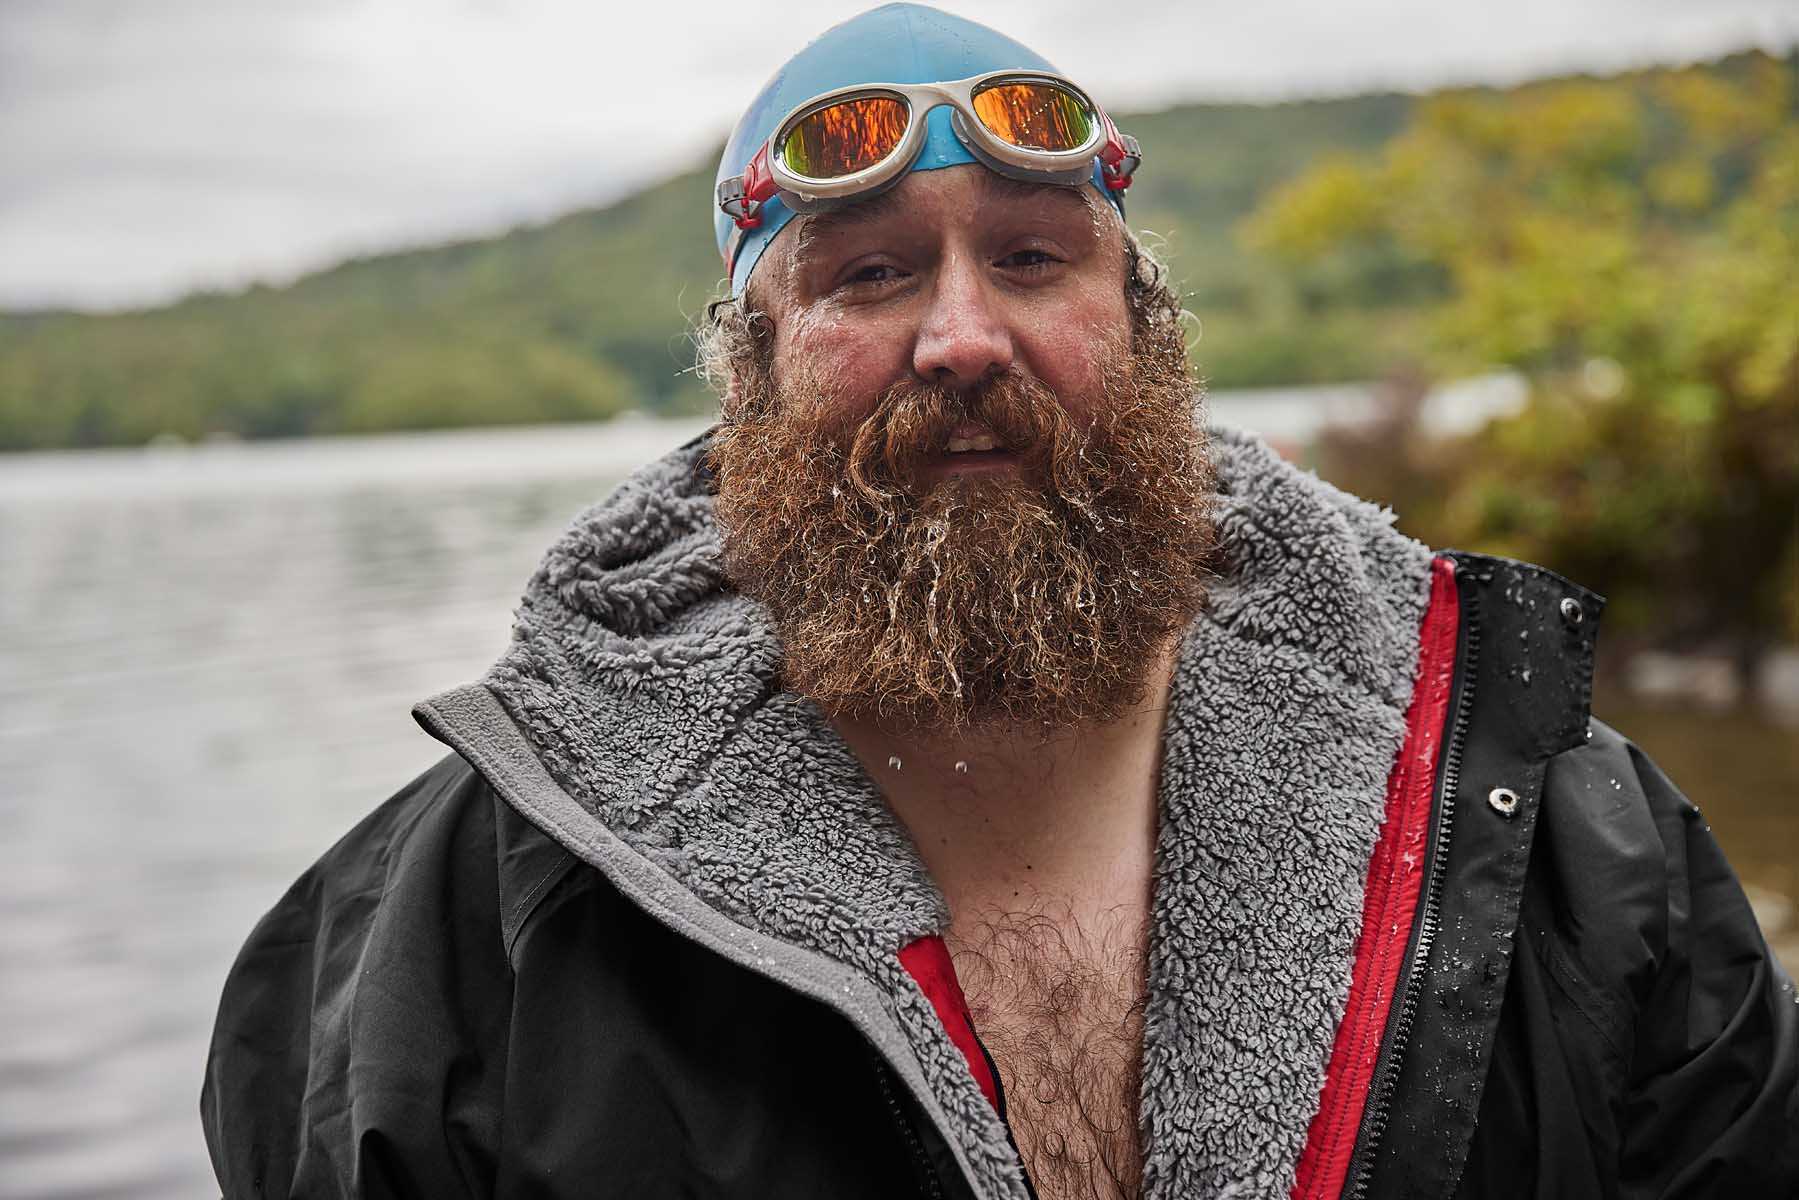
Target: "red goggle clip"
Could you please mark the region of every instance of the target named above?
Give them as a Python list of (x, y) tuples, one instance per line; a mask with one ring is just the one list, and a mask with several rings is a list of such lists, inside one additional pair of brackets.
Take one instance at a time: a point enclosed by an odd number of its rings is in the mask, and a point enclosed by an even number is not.
[(732, 218), (737, 228), (748, 231), (761, 225), (760, 211), (764, 203), (779, 191), (768, 168), (768, 146), (765, 142), (749, 163), (743, 175), (730, 177), (717, 185), (716, 198), (719, 208)]
[(1130, 186), (1136, 169), (1142, 162), (1141, 146), (1134, 137), (1120, 132), (1108, 116), (1102, 115), (1107, 135), (1106, 142), (1099, 152), (1102, 176), (1109, 191), (1123, 191)]

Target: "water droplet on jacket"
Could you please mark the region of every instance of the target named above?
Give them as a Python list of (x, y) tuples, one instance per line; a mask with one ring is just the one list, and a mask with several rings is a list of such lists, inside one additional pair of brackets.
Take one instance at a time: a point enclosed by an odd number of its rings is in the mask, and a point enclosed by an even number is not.
[(958, 760), (954, 765), (954, 769), (957, 774), (966, 775), (969, 770), (969, 766), (967, 762)]
[(1526, 668), (1521, 671), (1521, 681), (1523, 685), (1528, 687), (1531, 683), (1532, 673), (1530, 669)]
[(890, 756), (888, 762), (888, 766), (895, 771), (902, 769), (902, 759), (898, 756)]

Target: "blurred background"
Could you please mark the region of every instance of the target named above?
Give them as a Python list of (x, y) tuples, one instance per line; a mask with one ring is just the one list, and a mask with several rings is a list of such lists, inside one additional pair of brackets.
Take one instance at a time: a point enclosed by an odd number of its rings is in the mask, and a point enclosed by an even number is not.
[[(3, 1), (0, 8), (0, 1030), (0, 1197), (178, 1197), (214, 1192), (195, 1114), (208, 1032), (225, 970), (253, 922), (338, 834), (442, 752), (407, 717), (413, 700), (476, 677), (505, 645), (512, 603), (549, 539), (630, 468), (703, 428), (712, 402), (691, 372), (690, 324), (720, 281), (709, 216), (714, 159), (737, 112), (781, 59), (856, 6), (659, 3), (632, 8), (531, 0)], [(1375, 0), (1357, 4), (946, 3), (1032, 44), (1092, 90), (1146, 146), (1130, 213), (1172, 263), (1203, 333), (1194, 350), (1217, 419), (1257, 429), (1326, 478), (1387, 504), (1420, 539), (1542, 561), (1609, 596), (1596, 712), (1641, 742), (1707, 813), (1788, 968), (1799, 967), (1799, 15), (1789, 1)]]

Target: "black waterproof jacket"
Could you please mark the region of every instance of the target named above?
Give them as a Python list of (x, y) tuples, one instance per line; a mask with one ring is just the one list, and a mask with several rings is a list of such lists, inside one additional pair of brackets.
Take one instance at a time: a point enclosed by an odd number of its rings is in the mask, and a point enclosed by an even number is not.
[[(504, 672), (419, 705), (417, 718), (453, 752), (374, 811), (307, 872), (253, 932), (224, 989), (202, 1097), (205, 1134), (226, 1197), (973, 1197), (1027, 1192), (1020, 1168), (994, 1173), (965, 1127), (989, 1118), (956, 1103), (983, 1060), (940, 1048), (967, 1042), (956, 1002), (907, 962), (931, 1009), (892, 976), (782, 939), (720, 899), (730, 884), (689, 870), (664, 835), (634, 841), (637, 817), (589, 826), (576, 799), (631, 766), (560, 759)], [(1632, 743), (1588, 716), (1589, 672), (1602, 601), (1548, 571), (1456, 553), (1425, 560), (1404, 739), (1385, 782), (1375, 841), (1344, 934), (1348, 955), (1290, 1148), (1236, 1195), (1416, 1197), (1778, 1197), (1799, 1195), (1799, 1008), (1702, 816)], [(1159, 1075), (1146, 1069), (1147, 1193), (1207, 1195), (1157, 1143), (1209, 1114), (1153, 1094)], [(1258, 471), (1312, 496), (1247, 443), (1226, 442), (1228, 491), (1261, 497)], [(898, 1035), (916, 1011), (941, 1018), (942, 1047)], [(545, 580), (566, 595), (593, 580), (548, 569)], [(690, 780), (670, 789), (685, 804), (716, 793)], [(1203, 1025), (1222, 1055), (1233, 1031)], [(611, 546), (610, 568), (643, 563)]]

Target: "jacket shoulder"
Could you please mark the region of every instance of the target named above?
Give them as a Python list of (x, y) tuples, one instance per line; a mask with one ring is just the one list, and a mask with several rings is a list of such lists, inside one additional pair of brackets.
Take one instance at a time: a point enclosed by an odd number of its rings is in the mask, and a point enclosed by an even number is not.
[(1702, 814), (1641, 748), (1605, 723), (1594, 720), (1584, 742), (1549, 759), (1519, 947), (1535, 952), (1548, 987), (1605, 1046), (1606, 1072), (1627, 1083), (1618, 1157), (1620, 1173), (1644, 1195), (1785, 1194), (1799, 1178), (1799, 1009), (1792, 984), (1766, 944), (1745, 894)]
[(423, 848), (466, 851), (470, 859), (484, 845), (491, 850), (493, 836), (492, 805), (496, 794), (483, 776), (459, 754), (451, 752), (390, 795), (347, 832), (302, 875), (299, 884), (335, 890), (341, 887), (357, 889), (372, 883), (387, 884), (392, 868)]
[[(473, 892), (494, 897), (494, 907), (480, 906), (481, 930), (494, 934), (508, 953), (524, 921), (562, 875), (577, 863), (575, 857), (523, 818), (464, 756), (452, 751), (389, 796), (306, 870), (270, 916), (289, 910), (328, 912), (341, 898), (381, 896), (389, 903), (414, 908), (456, 904)], [(464, 916), (476, 915), (473, 908), (463, 907)]]
[[(523, 823), (474, 767), (452, 753), (396, 791), (320, 857), (255, 926), (227, 977), (216, 1020), (201, 1099), (205, 1135), (224, 1194), (335, 1194), (343, 1182), (368, 1173), (363, 1135), (379, 1129), (379, 1143), (410, 1162), (437, 1163), (444, 1157), (402, 1144), (409, 1135), (443, 1137), (412, 1114), (418, 1105), (433, 1106), (450, 1127), (468, 1130), (469, 1148), (495, 1145), (486, 1099), (465, 1083), (471, 1064), (502, 1055), (513, 979), (507, 952), (525, 914), (508, 888), (562, 870), (566, 852)], [(460, 1194), (448, 1181), (418, 1180), (425, 1194)]]
[(1534, 866), (1552, 892), (1557, 941), (1586, 976), (1622, 984), (1633, 1005), (1646, 1002), (1658, 976), (1675, 957), (1700, 948), (1691, 945), (1695, 923), (1727, 936), (1741, 952), (1767, 953), (1748, 901), (1700, 811), (1637, 744), (1603, 721), (1593, 719), (1583, 743), (1552, 757), (1547, 766)]

